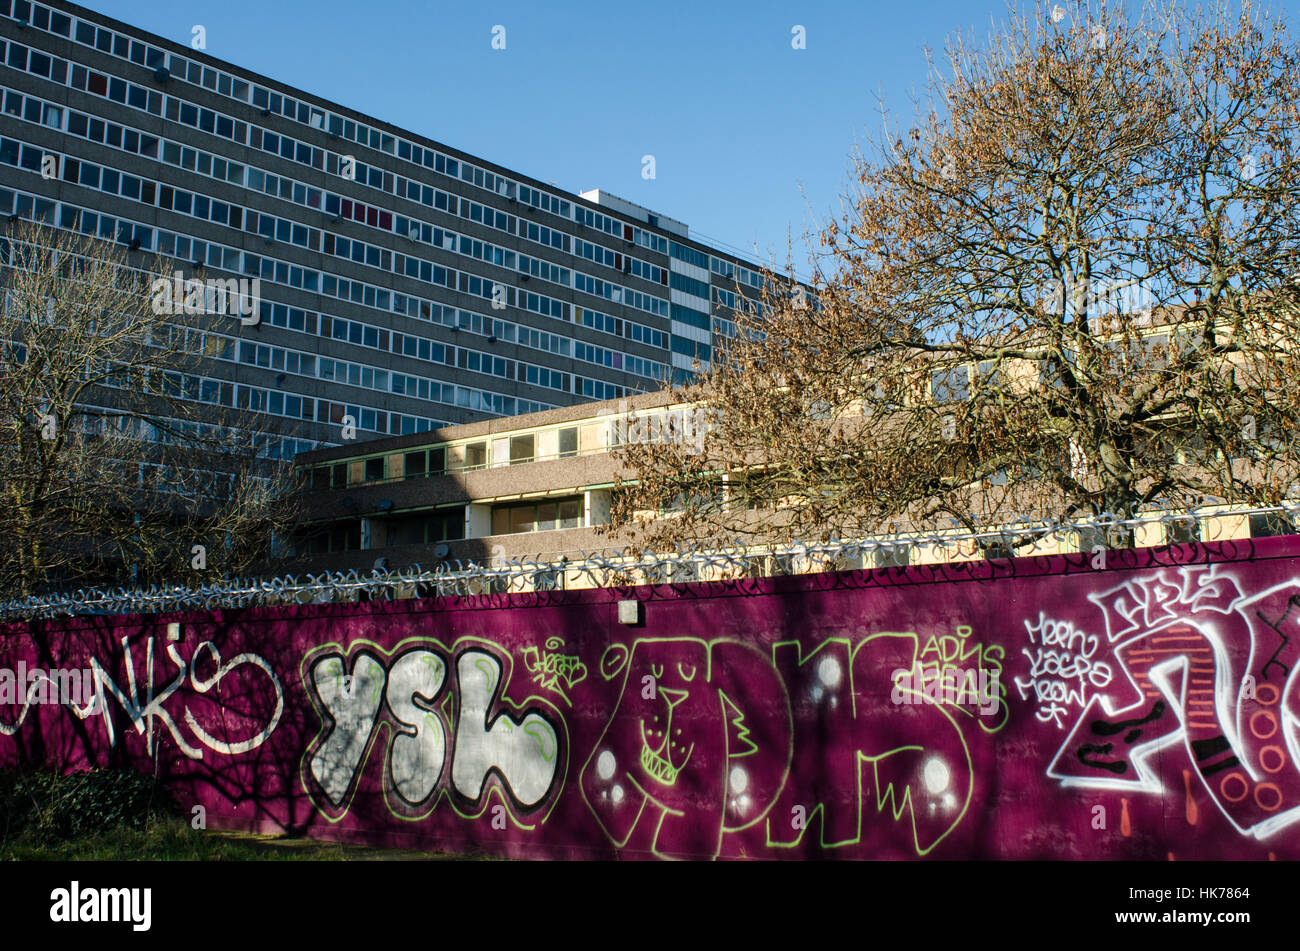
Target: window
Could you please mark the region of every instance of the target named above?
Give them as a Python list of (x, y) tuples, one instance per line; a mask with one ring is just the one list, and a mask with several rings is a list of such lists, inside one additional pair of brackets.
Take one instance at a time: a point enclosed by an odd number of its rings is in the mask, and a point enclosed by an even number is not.
[(1179, 517), (1168, 526), (1168, 544), (1188, 544), (1200, 542), (1199, 522), (1193, 517)]
[(331, 483), (332, 487), (337, 488), (346, 487), (348, 482), (347, 477), (348, 467), (346, 463), (340, 463), (333, 466)]
[(427, 455), (424, 451), (416, 452), (406, 453), (404, 457), (404, 475), (406, 479), (411, 479), (426, 476)]
[(876, 551), (875, 562), (877, 568), (896, 567), (907, 567), (910, 562), (910, 546), (905, 544), (883, 546)]
[(709, 268), (709, 256), (697, 250), (674, 242), (670, 242), (670, 252), (671, 256), (706, 270)]
[(511, 437), (509, 447), (511, 465), (532, 461), (534, 457), (535, 437), (531, 435)]
[(554, 530), (557, 525), (558, 507), (557, 503), (550, 502), (546, 503), (542, 503), (537, 506), (535, 526), (538, 531)]
[(427, 469), (429, 475), (442, 474), (446, 471), (446, 451), (445, 447), (440, 447), (429, 451), (429, 461)]
[(361, 549), (361, 534), (359, 521), (351, 524), (336, 528), (331, 531), (329, 537), (329, 551), (348, 551)]
[(581, 496), (566, 499), (516, 503), (494, 506), (492, 510), (492, 535), (499, 535), (580, 527), (583, 504)]
[(486, 467), (487, 461), (487, 448), (485, 442), (479, 442), (468, 445), (464, 447), (464, 466), (468, 469), (477, 469)]
[(1268, 537), (1293, 534), (1295, 530), (1289, 518), (1282, 514), (1258, 514), (1249, 516), (1249, 525), (1252, 538)]
[(561, 458), (567, 457), (576, 456), (578, 452), (578, 429), (575, 427), (566, 429), (560, 430), (558, 436), (558, 453)]
[(389, 545), (414, 544), (433, 544), (444, 541), (457, 540), (464, 537), (464, 508), (457, 507), (396, 523), (389, 530)]
[(427, 522), (427, 541), (431, 543), (435, 542), (462, 539), (464, 535), (464, 510), (460, 507), (433, 515)]
[(962, 366), (939, 370), (932, 372), (932, 398), (937, 402), (957, 402), (966, 400), (969, 378), (968, 369)]

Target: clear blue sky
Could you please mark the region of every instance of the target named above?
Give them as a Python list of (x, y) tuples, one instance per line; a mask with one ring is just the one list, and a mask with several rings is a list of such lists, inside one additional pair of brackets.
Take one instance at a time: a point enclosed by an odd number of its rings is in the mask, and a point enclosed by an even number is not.
[[(913, 112), (911, 97), (926, 85), (925, 48), (941, 53), (954, 30), (982, 39), (1006, 16), (1006, 0), (814, 0), (805, 3), (764, 0), (468, 0), (347, 0), (81, 0), (91, 8), (188, 46), (195, 23), (205, 26), (208, 53), (571, 191), (600, 188), (687, 223), (701, 240), (715, 240), (749, 256), (784, 264), (788, 232), (794, 241), (796, 270), (807, 275), (804, 231), (836, 207), (846, 187), (850, 152), (867, 127), (879, 128), (878, 95), (900, 120)], [(1300, 0), (1271, 4), (1294, 25)], [(492, 49), (493, 27), (505, 27), (505, 50)], [(655, 179), (642, 178), (644, 155), (655, 156)], [(805, 29), (806, 49), (792, 48), (793, 26)]]

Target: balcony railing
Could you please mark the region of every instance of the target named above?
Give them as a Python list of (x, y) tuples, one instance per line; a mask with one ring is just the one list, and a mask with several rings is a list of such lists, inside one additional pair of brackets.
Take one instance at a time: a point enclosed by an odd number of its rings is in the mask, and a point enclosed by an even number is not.
[[(427, 470), (423, 473), (407, 474), (400, 476), (386, 476), (380, 479), (366, 479), (356, 482), (349, 481), (346, 486), (312, 486), (311, 491), (319, 491), (330, 488), (338, 489), (393, 484), (423, 478), (447, 476), (461, 473), (505, 468), (535, 462), (545, 462), (598, 455), (606, 455), (610, 452), (605, 446), (560, 453), (536, 454), (525, 457), (508, 458), (500, 461)], [(316, 469), (330, 469), (331, 465), (319, 465), (302, 470), (306, 475)]]

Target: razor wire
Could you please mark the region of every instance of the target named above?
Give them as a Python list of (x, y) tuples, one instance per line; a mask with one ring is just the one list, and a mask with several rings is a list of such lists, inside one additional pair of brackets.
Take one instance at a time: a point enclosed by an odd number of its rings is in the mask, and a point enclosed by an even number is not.
[[(586, 550), (548, 560), (538, 557), (446, 559), (429, 569), (416, 564), (400, 568), (353, 569), (266, 578), (235, 578), (194, 586), (180, 584), (143, 587), (83, 588), (69, 592), (27, 596), (0, 603), (0, 620), (15, 621), (89, 615), (140, 614), (443, 596), (465, 596), (565, 589), (571, 576), (577, 588), (623, 587), (641, 584), (684, 583), (710, 578), (712, 568), (729, 578), (751, 578), (776, 574), (821, 572), (866, 567), (869, 557), (927, 546), (944, 556), (951, 547), (973, 542), (979, 551), (998, 544), (1009, 553), (1054, 537), (1062, 540), (1077, 533), (1105, 530), (1132, 536), (1141, 526), (1192, 524), (1211, 517), (1284, 516), (1294, 526), (1300, 515), (1299, 502), (1245, 509), (1224, 509), (1220, 504), (1179, 512), (1124, 518), (1107, 512), (1085, 521), (1017, 519), (985, 531), (894, 532), (869, 538), (758, 544), (741, 540), (704, 547), (679, 543), (674, 551), (657, 553), (624, 549)], [(940, 559), (927, 564), (941, 565), (970, 559)]]

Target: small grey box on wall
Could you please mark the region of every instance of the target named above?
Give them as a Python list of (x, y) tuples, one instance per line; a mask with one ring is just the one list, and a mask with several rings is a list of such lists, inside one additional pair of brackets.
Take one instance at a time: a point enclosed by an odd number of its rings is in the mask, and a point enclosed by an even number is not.
[(637, 625), (640, 621), (640, 602), (636, 600), (620, 600), (618, 603), (618, 620), (620, 624), (629, 625)]

